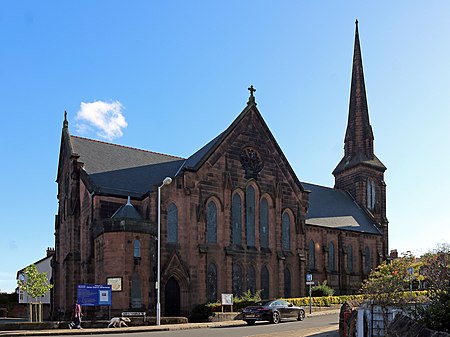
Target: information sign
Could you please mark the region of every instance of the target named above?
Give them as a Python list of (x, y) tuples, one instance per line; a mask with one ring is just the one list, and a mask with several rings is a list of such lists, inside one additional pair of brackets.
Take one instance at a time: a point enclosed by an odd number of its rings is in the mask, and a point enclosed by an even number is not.
[(81, 284), (83, 285), (78, 285), (77, 290), (77, 299), (78, 303), (82, 306), (111, 306), (111, 293), (112, 289), (111, 285), (97, 285)]

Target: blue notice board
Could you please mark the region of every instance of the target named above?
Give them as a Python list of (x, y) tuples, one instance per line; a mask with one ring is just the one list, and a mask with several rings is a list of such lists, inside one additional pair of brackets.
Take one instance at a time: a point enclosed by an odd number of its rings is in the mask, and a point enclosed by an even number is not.
[(112, 289), (111, 285), (97, 285), (81, 284), (83, 285), (78, 285), (77, 290), (77, 299), (78, 303), (82, 306), (111, 306)]

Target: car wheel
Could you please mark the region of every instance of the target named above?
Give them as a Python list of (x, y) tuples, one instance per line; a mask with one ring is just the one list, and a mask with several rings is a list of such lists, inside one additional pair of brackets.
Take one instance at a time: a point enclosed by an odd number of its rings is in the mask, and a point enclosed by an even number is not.
[(299, 310), (297, 320), (299, 321), (303, 321), (305, 317), (305, 311), (303, 310)]
[(253, 320), (246, 320), (246, 323), (249, 325), (254, 325), (255, 323), (255, 321)]
[(280, 322), (280, 313), (278, 311), (274, 311), (272, 315), (272, 323), (276, 324)]

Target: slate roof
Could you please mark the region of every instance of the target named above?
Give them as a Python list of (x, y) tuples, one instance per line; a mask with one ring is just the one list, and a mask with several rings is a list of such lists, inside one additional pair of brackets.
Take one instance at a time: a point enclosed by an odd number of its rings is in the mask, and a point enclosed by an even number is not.
[(171, 161), (178, 161), (182, 158), (134, 148), (103, 142), (71, 135), (70, 137), (74, 152), (80, 156), (79, 161), (85, 163), (84, 168), (87, 173), (92, 174), (123, 169), (154, 164)]
[(340, 172), (344, 170), (360, 164), (380, 169), (384, 171), (386, 170), (386, 168), (378, 158), (374, 155), (372, 159), (369, 158), (364, 154), (360, 152), (348, 159), (344, 157), (341, 160), (334, 170), (332, 175), (335, 175)]
[(381, 233), (369, 216), (354, 200), (349, 194), (343, 191), (327, 187), (302, 182), (305, 189), (311, 191), (309, 195), (309, 208), (306, 217), (306, 224), (309, 225), (333, 228), (343, 230), (353, 231), (381, 235)]
[(70, 135), (74, 153), (80, 156), (78, 160), (84, 164), (83, 168), (85, 172), (91, 188), (98, 193), (111, 194), (123, 196), (141, 197), (150, 191), (154, 185), (160, 184), (165, 177), (169, 176), (173, 177), (179, 170), (185, 159), (178, 157), (103, 142)]
[(130, 200), (128, 200), (127, 204), (122, 205), (111, 217), (113, 219), (125, 219), (142, 220), (142, 217), (132, 204), (131, 205)]

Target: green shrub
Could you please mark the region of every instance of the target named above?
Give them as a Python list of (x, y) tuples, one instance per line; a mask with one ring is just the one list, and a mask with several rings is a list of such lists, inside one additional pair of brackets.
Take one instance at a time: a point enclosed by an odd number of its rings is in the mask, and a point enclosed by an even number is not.
[(332, 296), (334, 295), (334, 290), (330, 287), (328, 286), (327, 281), (324, 281), (322, 284), (318, 283), (318, 285), (314, 286), (311, 288), (312, 294), (313, 297)]

